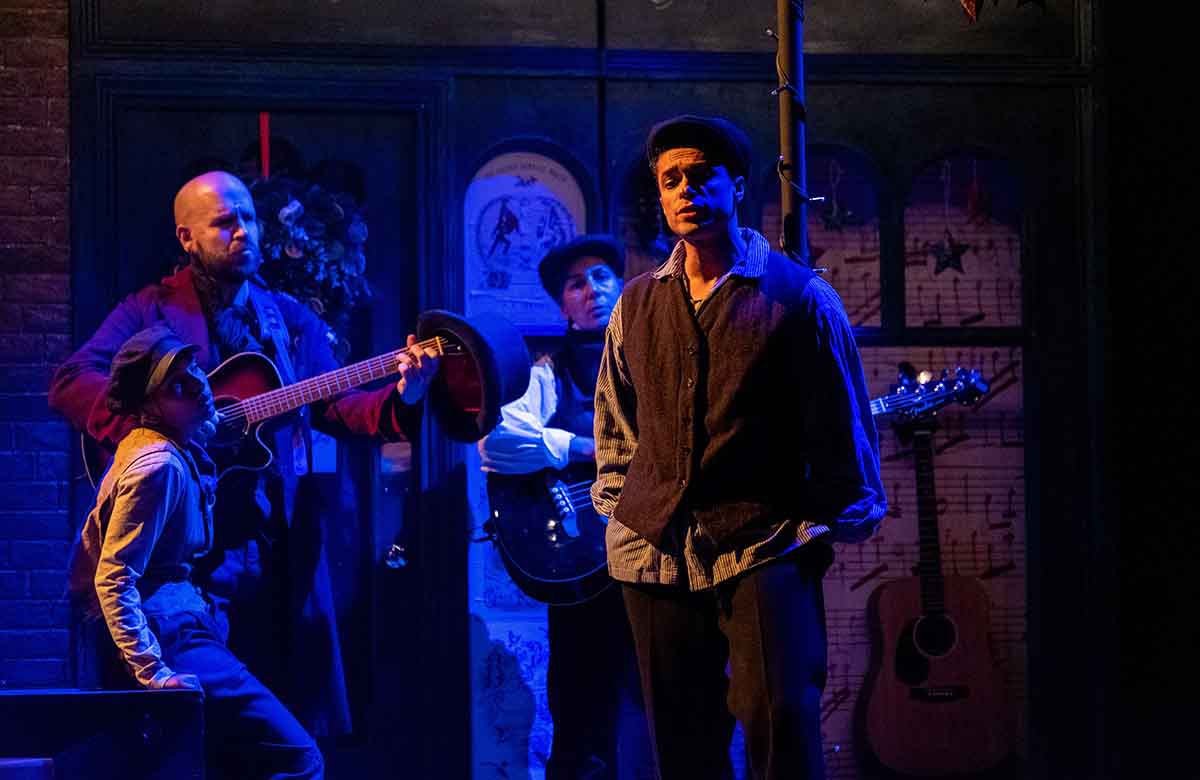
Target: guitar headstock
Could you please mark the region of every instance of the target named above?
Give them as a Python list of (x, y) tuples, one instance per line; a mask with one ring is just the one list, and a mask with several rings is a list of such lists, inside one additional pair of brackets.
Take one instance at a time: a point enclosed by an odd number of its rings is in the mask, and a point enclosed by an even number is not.
[(937, 410), (951, 403), (973, 404), (988, 392), (989, 385), (978, 370), (959, 367), (952, 372), (944, 369), (938, 377), (928, 372), (917, 373), (910, 364), (903, 363), (901, 369), (899, 381), (890, 395), (872, 400), (873, 415), (890, 417), (899, 423), (910, 423), (935, 414)]

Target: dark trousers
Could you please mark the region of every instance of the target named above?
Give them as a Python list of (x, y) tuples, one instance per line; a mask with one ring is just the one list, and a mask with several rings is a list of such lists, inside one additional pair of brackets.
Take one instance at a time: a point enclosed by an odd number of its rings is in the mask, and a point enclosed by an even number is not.
[(637, 649), (643, 691), (659, 775), (662, 780), (724, 780), (733, 777), (728, 754), (735, 718), (742, 724), (751, 771), (757, 780), (819, 780), (825, 776), (820, 729), (820, 699), (826, 678), (826, 634), (821, 579), (833, 556), (828, 546), (818, 542), (707, 591), (695, 592), (655, 585), (623, 585), (624, 598)]
[[(323, 758), (313, 739), (269, 689), (253, 676), (225, 645), (225, 633), (210, 613), (184, 612), (167, 616), (147, 615), (148, 625), (159, 642), (163, 660), (176, 674), (194, 674), (199, 678), (204, 694), (207, 778), (282, 780), (286, 778), (323, 778)], [(88, 621), (81, 626), (80, 669), (87, 668), (86, 678), (81, 671), (81, 687), (95, 686), (126, 688), (137, 686), (124, 667), (103, 621)]]
[(548, 608), (549, 660), (547, 670), (547, 696), (553, 723), (553, 742), (546, 768), (546, 780), (653, 780), (653, 764), (645, 713), (642, 704), (634, 646), (619, 587), (611, 587), (584, 604)]

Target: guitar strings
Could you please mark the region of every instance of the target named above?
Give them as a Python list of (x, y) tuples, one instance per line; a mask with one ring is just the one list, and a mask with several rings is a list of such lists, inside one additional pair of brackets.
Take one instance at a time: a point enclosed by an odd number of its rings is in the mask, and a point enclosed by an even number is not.
[(581, 506), (577, 503), (587, 497), (590, 505), (590, 490), (593, 483), (590, 481), (586, 481), (564, 485), (567, 498), (573, 510), (578, 510)]
[[(913, 406), (934, 403), (957, 393), (960, 388), (950, 387), (940, 391), (934, 391), (922, 393), (912, 393), (875, 399), (870, 402), (873, 413), (878, 414), (900, 411)], [(573, 510), (578, 508), (578, 502), (590, 496), (590, 487), (594, 483), (585, 481), (564, 486), (567, 499)]]
[[(394, 361), (399, 355), (408, 353), (410, 348), (406, 347), (338, 369), (333, 370), (301, 382), (244, 400), (219, 410), (219, 426), (230, 426), (239, 425), (252, 416), (263, 412), (268, 417), (286, 410), (298, 400), (303, 401), (307, 394), (303, 388), (329, 383), (337, 374), (350, 374), (353, 382), (345, 388), (339, 388), (336, 380), (333, 386), (334, 393), (395, 372)], [(415, 344), (425, 349), (431, 347), (442, 354), (446, 354), (446, 346), (442, 337), (438, 336)]]

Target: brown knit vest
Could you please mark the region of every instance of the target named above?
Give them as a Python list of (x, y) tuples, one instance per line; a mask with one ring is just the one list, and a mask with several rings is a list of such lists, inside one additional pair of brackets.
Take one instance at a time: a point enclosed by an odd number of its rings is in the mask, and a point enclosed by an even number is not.
[(730, 276), (694, 314), (681, 279), (644, 275), (628, 283), (622, 295), (622, 327), (625, 351), (637, 399), (636, 416), (637, 446), (613, 517), (660, 548), (665, 529), (672, 520), (696, 523), (717, 549), (733, 548), (739, 530), (773, 524), (796, 514), (803, 501), (806, 465), (788, 457), (800, 450), (801, 414), (816, 342), (813, 316), (802, 294), (815, 274), (784, 256), (772, 253), (762, 278)]

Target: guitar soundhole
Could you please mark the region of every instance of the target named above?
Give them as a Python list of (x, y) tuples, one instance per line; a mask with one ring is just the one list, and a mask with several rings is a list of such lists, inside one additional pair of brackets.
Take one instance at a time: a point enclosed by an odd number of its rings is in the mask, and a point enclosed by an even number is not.
[(936, 658), (948, 654), (954, 647), (957, 637), (957, 630), (952, 620), (944, 615), (926, 615), (919, 619), (913, 631), (913, 639), (920, 652), (929, 657)]
[(896, 648), (895, 661), (895, 672), (898, 679), (908, 685), (917, 685), (923, 682), (928, 678), (930, 670), (930, 663), (928, 658), (919, 651), (914, 640), (915, 627), (916, 621), (910, 621), (905, 626), (899, 637)]

